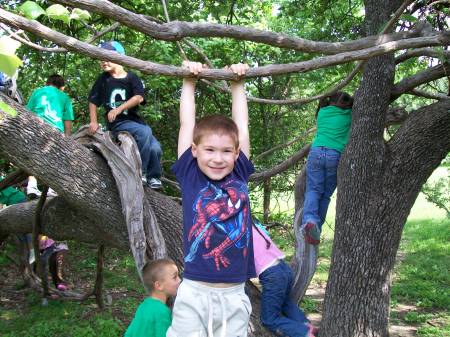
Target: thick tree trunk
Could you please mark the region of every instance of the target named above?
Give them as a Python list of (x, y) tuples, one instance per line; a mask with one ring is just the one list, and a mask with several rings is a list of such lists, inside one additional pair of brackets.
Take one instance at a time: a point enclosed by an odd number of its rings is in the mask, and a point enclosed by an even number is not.
[[(99, 155), (60, 133), (2, 94), (0, 98), (15, 108), (19, 113), (14, 117), (0, 109), (0, 150), (2, 157), (11, 161), (14, 165), (31, 173), (44, 183), (49, 185), (58, 193), (58, 197), (51, 198), (45, 203), (42, 213), (43, 233), (57, 239), (68, 239), (114, 247), (128, 251), (129, 247), (128, 235), (117, 188), (108, 165)], [(165, 239), (168, 255), (182, 268), (182, 214), (180, 205), (167, 196), (146, 188), (145, 197), (155, 213), (156, 221)], [(12, 206), (0, 211), (0, 239), (10, 233), (31, 233), (37, 201)], [(255, 309), (251, 319), (251, 336), (273, 336), (259, 323), (259, 292), (250, 287), (251, 301)]]
[[(384, 337), (388, 335), (390, 288), (390, 279), (404, 224), (423, 183), (450, 150), (450, 115), (448, 111), (450, 104), (448, 100), (424, 108), (412, 113), (389, 142), (385, 142), (383, 138), (386, 111), (388, 107), (394, 75), (394, 56), (387, 55), (372, 59), (367, 63), (361, 85), (356, 94), (352, 122), (351, 137), (341, 160), (338, 175), (337, 215), (332, 260), (324, 304), (324, 313), (321, 330), (321, 337)], [(390, 13), (389, 7), (394, 5), (392, 1), (367, 1), (366, 12), (369, 32), (378, 29)]]

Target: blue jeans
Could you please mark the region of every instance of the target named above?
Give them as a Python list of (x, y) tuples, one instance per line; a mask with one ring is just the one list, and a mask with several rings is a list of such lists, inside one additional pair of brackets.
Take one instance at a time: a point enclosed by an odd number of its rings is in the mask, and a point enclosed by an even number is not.
[(308, 156), (306, 176), (306, 187), (302, 223), (303, 224), (310, 222), (316, 224), (321, 231), (327, 212), (331, 197), (337, 185), (337, 171), (341, 153), (336, 150), (324, 147), (312, 147)]
[(152, 178), (159, 178), (161, 175), (161, 168), (160, 161), (162, 153), (160, 144), (153, 135), (151, 129), (148, 125), (139, 123), (131, 120), (126, 120), (115, 123), (110, 130), (115, 134), (122, 132), (129, 132), (135, 140), (137, 144), (141, 158), (143, 175), (149, 179)]
[(299, 337), (303, 337), (307, 336), (309, 328), (308, 321), (303, 312), (290, 297), (293, 279), (293, 274), (291, 269), (282, 259), (278, 264), (267, 269), (259, 275), (260, 282), (262, 286), (261, 305), (261, 323), (273, 332), (280, 336)]

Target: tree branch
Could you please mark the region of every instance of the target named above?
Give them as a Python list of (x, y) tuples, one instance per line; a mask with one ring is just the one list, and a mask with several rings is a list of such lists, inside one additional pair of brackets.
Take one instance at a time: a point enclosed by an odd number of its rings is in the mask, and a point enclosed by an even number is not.
[[(190, 77), (192, 76), (188, 70), (173, 66), (159, 64), (116, 53), (99, 48), (52, 30), (36, 21), (32, 21), (4, 10), (0, 8), (0, 21), (12, 26), (17, 27), (30, 32), (54, 42), (66, 48), (99, 60), (106, 60), (140, 70), (145, 73), (179, 77)], [(312, 70), (363, 59), (367, 59), (376, 56), (407, 48), (414, 48), (437, 45), (445, 45), (450, 44), (450, 32), (445, 32), (428, 37), (416, 38), (385, 43), (374, 47), (357, 51), (342, 53), (337, 55), (321, 57), (308, 61), (279, 65), (271, 65), (254, 68), (249, 69), (245, 77), (250, 78), (285, 74), (295, 72), (306, 72)], [(240, 78), (229, 70), (223, 70), (212, 69), (206, 70), (199, 74), (198, 78), (232, 80), (239, 80)]]
[(282, 144), (280, 144), (260, 154), (253, 158), (252, 159), (253, 163), (281, 148), (284, 148), (289, 146), (300, 140), (311, 133), (316, 131), (315, 127), (312, 128), (302, 133), (301, 134), (290, 141), (286, 143)]
[(297, 163), (308, 155), (310, 148), (310, 144), (308, 144), (303, 147), (296, 153), (292, 156), (281, 163), (268, 170), (261, 172), (255, 173), (250, 176), (249, 180), (254, 182), (259, 183), (282, 172), (283, 172)]
[(397, 57), (396, 58), (396, 64), (402, 63), (403, 62), (413, 57), (426, 56), (434, 58), (440, 59), (444, 58), (446, 60), (450, 60), (450, 51), (446, 50), (437, 50), (430, 48), (421, 48), (419, 49), (409, 50)]
[(391, 93), (391, 102), (395, 100), (403, 94), (408, 92), (421, 85), (443, 77), (448, 76), (450, 69), (450, 64), (445, 64), (432, 67), (418, 73), (409, 77), (405, 78), (393, 86)]
[(251, 41), (270, 45), (276, 47), (291, 49), (299, 51), (315, 53), (335, 54), (340, 52), (357, 50), (370, 47), (392, 41), (418, 36), (418, 31), (403, 32), (394, 34), (378, 36), (373, 36), (359, 40), (343, 42), (317, 42), (273, 32), (232, 25), (227, 25), (211, 23), (195, 23), (178, 21), (174, 21), (164, 24), (159, 24), (149, 21), (142, 15), (134, 13), (125, 9), (106, 0), (55, 0), (54, 2), (85, 9), (113, 19), (129, 27), (146, 34), (156, 39), (171, 41), (177, 41), (187, 37), (220, 37)]

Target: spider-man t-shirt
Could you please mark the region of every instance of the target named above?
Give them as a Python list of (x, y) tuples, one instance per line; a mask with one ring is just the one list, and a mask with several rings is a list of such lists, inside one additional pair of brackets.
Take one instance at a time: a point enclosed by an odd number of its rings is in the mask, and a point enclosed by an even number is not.
[(184, 277), (191, 280), (215, 283), (239, 283), (256, 276), (254, 266), (251, 218), (247, 184), (249, 176), (255, 171), (252, 164), (241, 151), (240, 154), (231, 173), (220, 181), (212, 181), (201, 171), (189, 147), (171, 168), (181, 185), (182, 193), (183, 221), (183, 237), (184, 259), (185, 264)]

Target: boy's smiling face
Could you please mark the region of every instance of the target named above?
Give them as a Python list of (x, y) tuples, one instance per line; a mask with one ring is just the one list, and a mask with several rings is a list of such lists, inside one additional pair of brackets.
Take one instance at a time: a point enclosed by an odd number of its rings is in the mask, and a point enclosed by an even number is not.
[(236, 145), (232, 137), (228, 134), (206, 133), (200, 140), (199, 144), (192, 144), (192, 151), (193, 157), (197, 158), (197, 162), (200, 169), (204, 174), (212, 180), (220, 180), (232, 172), (236, 161), (239, 155), (239, 149), (236, 149)]

